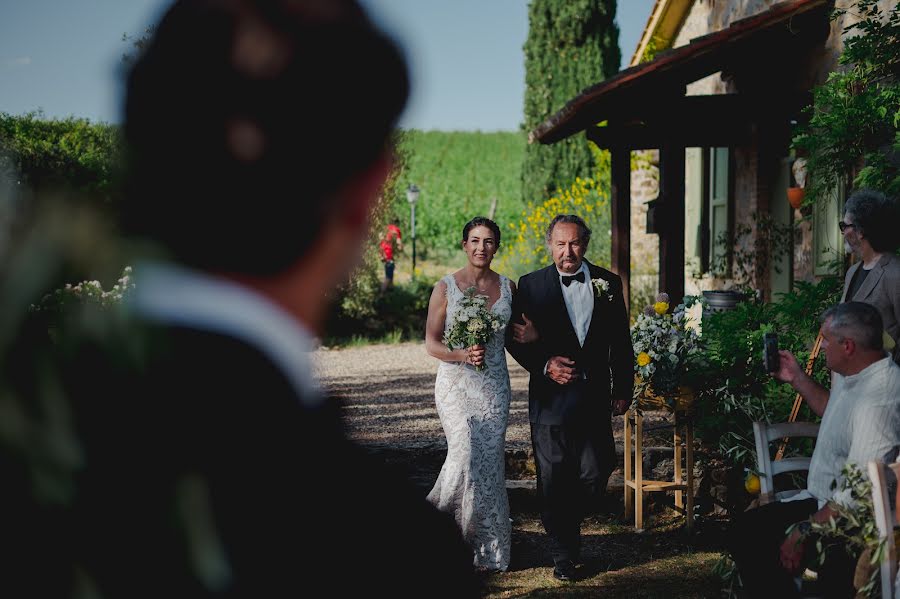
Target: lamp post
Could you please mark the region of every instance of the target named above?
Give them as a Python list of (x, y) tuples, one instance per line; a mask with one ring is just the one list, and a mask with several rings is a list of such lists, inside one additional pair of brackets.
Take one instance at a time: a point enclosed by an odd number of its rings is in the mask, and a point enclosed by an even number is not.
[(415, 217), (415, 209), (416, 203), (419, 197), (420, 190), (415, 184), (411, 184), (407, 189), (406, 193), (411, 212), (411, 228), (412, 250), (412, 278), (415, 279), (416, 257), (416, 240)]

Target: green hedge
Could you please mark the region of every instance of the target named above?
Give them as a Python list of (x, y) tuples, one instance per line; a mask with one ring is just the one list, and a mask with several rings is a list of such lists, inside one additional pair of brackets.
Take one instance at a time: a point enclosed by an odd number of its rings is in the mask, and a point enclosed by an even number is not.
[(19, 116), (0, 112), (0, 174), (35, 191), (60, 188), (98, 196), (105, 200), (114, 199), (120, 195), (119, 176), (123, 146), (119, 127), (103, 123), (94, 123), (81, 118), (47, 119), (38, 111)]

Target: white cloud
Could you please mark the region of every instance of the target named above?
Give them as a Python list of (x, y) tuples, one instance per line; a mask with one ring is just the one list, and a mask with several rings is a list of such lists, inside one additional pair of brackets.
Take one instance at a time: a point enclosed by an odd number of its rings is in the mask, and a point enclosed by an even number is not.
[(21, 56), (17, 57), (7, 58), (3, 59), (3, 66), (10, 68), (19, 68), (27, 66), (31, 64), (32, 60), (30, 56)]

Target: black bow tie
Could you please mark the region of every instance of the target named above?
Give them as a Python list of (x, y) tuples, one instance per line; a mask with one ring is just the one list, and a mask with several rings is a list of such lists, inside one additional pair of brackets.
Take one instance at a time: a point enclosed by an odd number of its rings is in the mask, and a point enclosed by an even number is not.
[(582, 283), (585, 281), (585, 276), (583, 271), (581, 271), (576, 274), (571, 276), (567, 275), (561, 275), (561, 280), (562, 284), (568, 287), (573, 280)]

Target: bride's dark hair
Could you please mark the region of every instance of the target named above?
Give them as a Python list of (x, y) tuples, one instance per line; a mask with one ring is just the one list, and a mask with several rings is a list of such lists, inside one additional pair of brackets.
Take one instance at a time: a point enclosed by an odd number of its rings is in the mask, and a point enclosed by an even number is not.
[(500, 248), (501, 232), (499, 226), (491, 219), (479, 216), (472, 219), (464, 226), (463, 231), (462, 240), (467, 242), (470, 231), (477, 226), (483, 226), (491, 230), (495, 237), (496, 248)]

